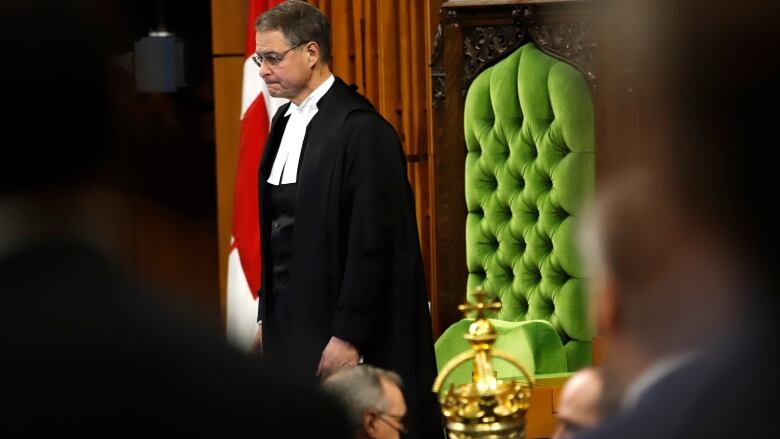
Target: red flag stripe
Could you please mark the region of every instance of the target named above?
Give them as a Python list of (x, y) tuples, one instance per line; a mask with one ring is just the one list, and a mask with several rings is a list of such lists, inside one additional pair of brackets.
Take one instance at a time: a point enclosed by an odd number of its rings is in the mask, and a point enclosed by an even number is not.
[[(258, 200), (258, 173), (259, 163), (270, 126), (268, 111), (264, 95), (258, 90), (251, 93), (257, 93), (241, 119), (240, 148), (236, 179), (232, 231), (234, 240), (232, 246), (238, 250), (242, 268), (251, 292), (255, 298), (260, 285), (260, 244)], [(269, 8), (279, 4), (283, 0), (251, 0), (248, 5), (246, 42), (245, 53), (246, 58), (255, 53), (255, 36), (254, 23), (258, 16)], [(256, 69), (245, 69), (245, 74), (259, 74)], [(244, 78), (244, 87), (248, 86), (247, 78)], [(248, 93), (244, 93), (245, 99)]]

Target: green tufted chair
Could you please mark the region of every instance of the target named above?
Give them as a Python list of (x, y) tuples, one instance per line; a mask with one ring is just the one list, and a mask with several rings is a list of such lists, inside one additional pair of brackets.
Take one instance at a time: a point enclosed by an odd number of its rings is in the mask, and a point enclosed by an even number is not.
[[(582, 264), (575, 246), (576, 219), (594, 187), (594, 112), (589, 86), (580, 72), (570, 65), (543, 52), (533, 43), (528, 43), (479, 75), (469, 88), (465, 104), (464, 125), (467, 150), (465, 185), (467, 210), (466, 243), (469, 295), (481, 284), (489, 298), (498, 299), (503, 305), (493, 321), (500, 338), (497, 347), (516, 355), (535, 375), (572, 372), (591, 363), (591, 334), (587, 319), (586, 289)], [(471, 320), (466, 318), (447, 329), (436, 342), (437, 363), (440, 369), (451, 357), (469, 348), (462, 336)], [(452, 382), (470, 382), (470, 368), (461, 366), (453, 376)], [(499, 378), (516, 375), (507, 365), (496, 364)]]

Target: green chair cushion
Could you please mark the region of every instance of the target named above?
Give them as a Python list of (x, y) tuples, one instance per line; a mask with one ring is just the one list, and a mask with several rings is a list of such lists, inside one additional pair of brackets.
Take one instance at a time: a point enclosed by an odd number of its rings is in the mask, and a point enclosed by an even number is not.
[[(507, 352), (517, 358), (530, 373), (535, 375), (567, 371), (567, 360), (562, 343), (557, 333), (547, 321), (534, 321), (512, 322), (490, 319), (499, 337), (494, 348)], [(441, 370), (448, 361), (458, 354), (470, 349), (468, 343), (463, 337), (474, 319), (463, 319), (448, 328), (435, 343), (435, 350), (438, 370)], [(456, 368), (444, 384), (447, 387), (449, 383), (460, 384), (471, 382), (472, 362), (468, 361)], [(516, 367), (501, 359), (494, 359), (494, 367), (499, 379), (521, 376)]]

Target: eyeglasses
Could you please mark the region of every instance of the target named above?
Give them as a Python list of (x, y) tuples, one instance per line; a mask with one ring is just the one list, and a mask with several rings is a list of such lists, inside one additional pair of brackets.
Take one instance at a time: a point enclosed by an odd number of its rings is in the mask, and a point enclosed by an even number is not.
[(286, 54), (295, 49), (306, 43), (305, 41), (292, 47), (281, 53), (276, 53), (272, 52), (265, 54), (256, 53), (256, 54), (252, 56), (252, 59), (258, 67), (261, 67), (263, 63), (266, 63), (269, 68), (277, 67), (282, 61)]
[[(403, 417), (401, 416), (384, 413), (380, 412), (381, 413), (377, 413), (378, 418), (384, 422), (389, 426), (401, 434), (405, 434), (409, 432), (403, 424)], [(392, 423), (386, 418), (386, 416), (392, 419), (395, 423)]]

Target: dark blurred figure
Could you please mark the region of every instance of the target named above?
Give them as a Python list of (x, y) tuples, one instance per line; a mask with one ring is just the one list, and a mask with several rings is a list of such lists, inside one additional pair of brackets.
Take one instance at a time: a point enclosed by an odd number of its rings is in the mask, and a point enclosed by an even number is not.
[(557, 411), (558, 425), (551, 439), (569, 439), (578, 433), (590, 430), (596, 427), (602, 419), (600, 401), (603, 384), (601, 375), (598, 369), (592, 368), (585, 368), (573, 374), (566, 382), (561, 391)]
[(313, 382), (289, 379), (276, 366), (254, 364), (226, 346), (219, 335), (206, 330), (179, 310), (155, 302), (107, 256), (113, 238), (111, 219), (100, 215), (105, 203), (118, 202), (100, 181), (111, 180), (102, 167), (111, 154), (112, 137), (126, 134), (126, 125), (109, 89), (109, 53), (111, 32), (90, 17), (95, 2), (68, 0), (56, 1), (4, 0), (0, 6), (0, 43), (4, 60), (0, 75), (4, 102), (2, 157), (0, 164), (0, 347), (2, 369), (0, 431), (30, 434), (46, 431), (84, 434), (117, 432), (254, 434), (264, 437), (349, 437), (349, 431), (339, 406), (319, 391)]
[(582, 438), (775, 437), (774, 404), (780, 386), (776, 366), (778, 356), (776, 236), (770, 211), (777, 185), (771, 154), (777, 143), (773, 135), (777, 114), (766, 107), (778, 98), (778, 66), (772, 54), (780, 32), (780, 14), (777, 2), (629, 0), (615, 3), (624, 15), (617, 14), (629, 34), (635, 63), (630, 82), (636, 105), (622, 110), (627, 118), (621, 140), (605, 148), (631, 148), (633, 161), (624, 165), (639, 170), (625, 178), (616, 178), (600, 190), (593, 231), (600, 262), (596, 275), (599, 333), (606, 336), (605, 391), (618, 413), (600, 428)]

